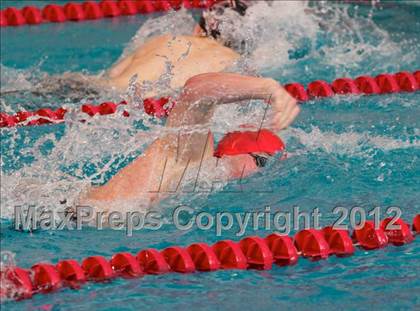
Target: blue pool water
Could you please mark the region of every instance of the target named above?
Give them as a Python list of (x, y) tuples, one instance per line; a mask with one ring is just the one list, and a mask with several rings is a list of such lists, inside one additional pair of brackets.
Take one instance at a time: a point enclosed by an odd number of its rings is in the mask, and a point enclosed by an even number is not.
[[(178, 231), (170, 220), (174, 207), (183, 204), (213, 214), (224, 211), (239, 212), (263, 211), (269, 205), (272, 211), (291, 211), (294, 205), (306, 212), (318, 207), (322, 213), (320, 225), (331, 225), (338, 217), (331, 212), (335, 206), (351, 207), (359, 206), (368, 211), (377, 206), (382, 208), (381, 220), (386, 217), (385, 210), (392, 205), (401, 208), (403, 218), (409, 223), (420, 210), (419, 190), (420, 178), (419, 152), (420, 122), (419, 93), (364, 97), (338, 97), (304, 103), (301, 114), (291, 128), (280, 134), (286, 140), (289, 157), (286, 161), (273, 161), (261, 172), (243, 181), (243, 192), (238, 182), (227, 183), (222, 190), (208, 194), (181, 194), (160, 204), (154, 209), (161, 211), (168, 222), (159, 230), (138, 230), (130, 238), (122, 231), (86, 227), (82, 230), (20, 232), (13, 230), (13, 206), (50, 203), (52, 207), (62, 198), (63, 192), (77, 190), (77, 182), (90, 181), (101, 184), (133, 158), (143, 146), (134, 144), (136, 135), (146, 131), (131, 119), (105, 118), (88, 124), (54, 125), (1, 130), (1, 251), (14, 255), (17, 266), (28, 267), (39, 261), (55, 262), (67, 258), (81, 259), (91, 255), (107, 256), (124, 251), (134, 253), (149, 247), (161, 249), (170, 245), (186, 246), (194, 242), (213, 243), (221, 239), (239, 240), (236, 227), (217, 236), (214, 230), (200, 230), (195, 226), (187, 231)], [(35, 295), (31, 300), (3, 303), (6, 310), (83, 310), (88, 309), (117, 310), (214, 310), (217, 306), (229, 310), (277, 310), (285, 307), (306, 310), (317, 308), (330, 309), (418, 309), (420, 304), (419, 257), (420, 244), (418, 239), (402, 247), (390, 246), (377, 251), (357, 250), (353, 256), (313, 262), (302, 259), (293, 267), (274, 267), (269, 271), (220, 271), (209, 273), (151, 275), (131, 280), (118, 279), (108, 283), (89, 283), (77, 291), (66, 289), (47, 295)], [(283, 83), (294, 81), (305, 83), (318, 79), (332, 80), (342, 76), (375, 75), (382, 72), (413, 71), (420, 69), (419, 34), (420, 5), (413, 3), (394, 5), (387, 1), (383, 6), (327, 5), (323, 7), (292, 2), (281, 4), (274, 10), (263, 12), (268, 16), (258, 26), (274, 28), (259, 34), (266, 44), (256, 41), (260, 54), (251, 61), (260, 73), (272, 77)], [(1, 29), (1, 51), (2, 89), (24, 89), (43, 74), (58, 74), (68, 71), (96, 74), (112, 65), (147, 18), (136, 16), (90, 22)], [(62, 104), (54, 98), (41, 98), (21, 93), (1, 96), (1, 111), (15, 112), (23, 108), (58, 107)], [(219, 136), (237, 116), (238, 111), (233, 108), (225, 114), (219, 113), (223, 121), (212, 130)], [(255, 230), (250, 226), (244, 234), (265, 236), (274, 229), (264, 230), (262, 225)], [(30, 191), (18, 184), (26, 178), (36, 187)], [(20, 1), (1, 1), (2, 8), (9, 5), (24, 6)], [(67, 108), (79, 106), (80, 102), (67, 100)], [(162, 17), (162, 27), (170, 25), (171, 18)], [(146, 132), (159, 131), (160, 124)], [(46, 2), (31, 1), (40, 7)]]

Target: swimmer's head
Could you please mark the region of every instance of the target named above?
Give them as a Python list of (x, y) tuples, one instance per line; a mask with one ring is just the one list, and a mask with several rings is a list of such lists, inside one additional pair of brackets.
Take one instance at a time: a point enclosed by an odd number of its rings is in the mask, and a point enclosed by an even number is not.
[(246, 14), (247, 9), (256, 1), (254, 0), (220, 0), (207, 10), (203, 12), (199, 22), (199, 25), (202, 31), (208, 36), (212, 37), (224, 45), (238, 51), (243, 51), (246, 44), (245, 40), (243, 38), (239, 38), (234, 34), (242, 27), (242, 20)]
[(269, 158), (279, 152), (284, 151), (285, 146), (282, 140), (272, 132), (266, 129), (262, 129), (258, 131), (231, 132), (225, 135), (218, 145), (214, 153), (214, 156), (220, 158), (227, 158), (230, 163), (242, 176), (245, 170), (247, 175), (259, 169), (265, 166)]
[(226, 134), (219, 143), (214, 153), (214, 157), (232, 156), (244, 154), (265, 154), (272, 157), (275, 154), (284, 150), (285, 146), (282, 140), (275, 134), (269, 130), (265, 129), (261, 129), (257, 131), (237, 131)]

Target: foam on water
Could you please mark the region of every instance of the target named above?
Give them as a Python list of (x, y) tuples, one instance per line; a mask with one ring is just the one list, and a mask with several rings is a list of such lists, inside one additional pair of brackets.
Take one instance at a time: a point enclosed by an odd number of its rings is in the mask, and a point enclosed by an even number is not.
[(318, 150), (331, 154), (354, 156), (355, 157), (364, 157), (368, 155), (368, 153), (374, 149), (378, 149), (384, 151), (388, 151), (401, 149), (416, 148), (420, 147), (420, 139), (409, 140), (395, 139), (386, 136), (374, 135), (368, 132), (354, 132), (350, 131), (345, 133), (337, 133), (329, 131), (321, 131), (317, 126), (312, 126), (310, 132), (296, 128), (287, 129), (283, 134), (284, 139), (297, 138), (307, 152)]

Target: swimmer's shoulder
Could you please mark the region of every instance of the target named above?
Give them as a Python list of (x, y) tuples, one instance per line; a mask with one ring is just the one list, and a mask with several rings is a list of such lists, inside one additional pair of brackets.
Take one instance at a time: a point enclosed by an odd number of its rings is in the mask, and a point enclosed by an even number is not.
[(194, 36), (176, 35), (178, 36), (167, 34), (163, 35), (162, 35), (151, 38), (145, 41), (142, 47), (142, 48), (147, 47), (156, 47), (160, 46), (165, 47), (181, 45), (185, 46), (187, 44), (196, 42), (195, 38)]
[(236, 61), (240, 58), (240, 54), (232, 49), (221, 44), (212, 38), (206, 37), (193, 37), (196, 44), (193, 48), (193, 55), (198, 57), (200, 59), (206, 59), (207, 62), (213, 64), (220, 64), (213, 69), (216, 71), (221, 71), (226, 67), (230, 67), (232, 63)]
[(230, 48), (224, 46), (212, 38), (196, 36), (180, 35), (175, 36), (171, 35), (163, 35), (151, 39), (145, 42), (144, 48), (153, 48), (155, 49), (159, 47), (162, 49), (173, 48), (183, 48), (191, 46), (193, 52), (206, 53), (204, 52), (213, 53), (216, 51), (235, 58), (239, 57), (239, 54)]
[(142, 62), (146, 59), (150, 60), (150, 58), (159, 55), (166, 55), (179, 54), (184, 52), (188, 49), (190, 45), (196, 45), (193, 37), (185, 36), (162, 35), (155, 37), (151, 38), (138, 48), (133, 54), (133, 61), (140, 61)]
[(141, 46), (141, 50), (153, 49), (154, 50), (162, 50), (177, 48), (184, 48), (191, 44), (195, 44), (197, 42), (193, 36), (176, 36), (167, 34), (155, 37), (148, 40)]
[[(240, 55), (235, 51), (221, 44), (212, 38), (195, 36), (178, 36), (177, 39), (177, 50), (185, 52), (188, 46), (188, 56), (185, 60), (189, 63), (192, 61), (196, 63), (196, 66), (201, 67), (216, 66), (215, 68), (211, 67), (211, 71), (220, 71), (229, 66), (235, 61), (239, 59)], [(209, 68), (205, 69), (209, 70)]]

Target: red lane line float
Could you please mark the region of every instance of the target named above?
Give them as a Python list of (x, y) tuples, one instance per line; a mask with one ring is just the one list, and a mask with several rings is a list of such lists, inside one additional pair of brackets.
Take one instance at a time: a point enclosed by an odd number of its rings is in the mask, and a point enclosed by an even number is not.
[(103, 281), (114, 277), (115, 275), (114, 271), (111, 266), (111, 265), (104, 257), (100, 256), (92, 256), (83, 260), (82, 265), (82, 269), (84, 270), (88, 280)]
[(210, 7), (214, 4), (220, 0), (183, 0), (183, 4), (185, 8), (206, 8)]
[(4, 13), (6, 18), (7, 24), (7, 25), (14, 26), (19, 26), (25, 24), (25, 19), (21, 11), (21, 10), (11, 7), (9, 8), (7, 8)]
[(122, 0), (118, 2), (118, 6), (122, 15), (134, 15), (138, 13), (138, 11), (136, 3), (132, 1), (128, 0)]
[(99, 106), (89, 105), (90, 104), (85, 104), (81, 106), (81, 111), (87, 114), (92, 117), (97, 114), (99, 113)]
[(115, 113), (117, 109), (118, 104), (117, 104), (110, 102), (105, 102), (101, 104), (100, 104), (98, 108), (99, 114), (102, 115), (106, 115)]
[(419, 214), (415, 216), (413, 220), (413, 231), (417, 234), (419, 234), (420, 232), (420, 214)]
[(20, 111), (15, 115), (18, 123), (23, 122), (24, 122), (31, 117), (35, 115), (36, 115), (36, 113), (25, 111)]
[(154, 5), (154, 7), (157, 12), (162, 11), (167, 11), (171, 9), (172, 9), (172, 5), (169, 1), (165, 0), (158, 0), (153, 3)]
[(381, 74), (375, 77), (375, 79), (381, 91), (381, 93), (392, 93), (399, 92), (400, 88), (394, 75), (388, 74)]
[(60, 276), (60, 277), (64, 284), (73, 288), (78, 288), (80, 284), (85, 283), (87, 279), (84, 271), (77, 261), (72, 259), (64, 260), (57, 263), (56, 268)]
[(308, 84), (308, 95), (313, 98), (320, 97), (330, 97), (334, 95), (334, 93), (330, 85), (325, 81), (321, 80), (317, 80)]
[(15, 126), (18, 122), (17, 118), (15, 116), (11, 116), (5, 113), (1, 113), (0, 111), (0, 127), (11, 127)]
[(166, 273), (170, 271), (170, 267), (166, 261), (164, 257), (158, 250), (154, 249), (149, 249), (141, 251), (137, 254), (137, 260), (139, 261), (140, 265), (145, 273), (150, 274), (159, 274)]
[[(390, 92), (413, 92), (419, 90), (420, 70), (412, 74), (408, 72), (401, 72), (394, 74), (382, 74), (374, 78), (367, 76), (361, 76), (353, 80), (349, 78), (340, 78), (335, 80), (331, 86), (326, 82), (321, 80), (317, 80), (308, 84), (307, 92), (302, 84), (296, 83), (286, 84), (285, 89), (294, 97), (299, 101), (303, 102), (312, 98), (321, 98), (331, 96), (335, 94), (353, 94), (358, 95), (387, 94)], [(13, 127), (26, 121), (31, 116), (35, 119), (23, 124), (26, 125), (37, 125), (49, 123), (57, 123), (63, 120), (66, 112), (65, 108), (60, 108), (54, 112), (49, 109), (41, 109), (36, 112), (19, 112), (12, 116), (5, 113), (0, 113), (0, 127)], [(148, 114), (157, 117), (167, 117), (175, 104), (175, 100), (166, 97), (160, 98), (148, 98), (143, 101), (144, 111)], [(112, 114), (116, 112), (119, 105), (128, 104), (124, 101), (119, 103), (106, 102), (98, 105), (85, 104), (81, 106), (81, 111), (91, 116)], [(126, 117), (130, 115), (127, 111), (123, 111), (122, 115)], [(82, 5), (95, 7), (90, 2)], [(34, 118), (35, 116), (47, 118)]]
[[(184, 4), (183, 5), (184, 0), (170, 0), (166, 1), (169, 2), (173, 9), (177, 10), (183, 7), (183, 6), (187, 8)], [(212, 5), (209, 4), (209, 1), (207, 0), (207, 4), (206, 4), (208, 7)], [(189, 3), (185, 5), (190, 5)], [(187, 2), (189, 2), (188, 0)]]
[(354, 94), (356, 95), (360, 93), (360, 91), (355, 82), (355, 81), (349, 78), (340, 78), (335, 80), (332, 84), (332, 87), (333, 91), (337, 94)]
[(417, 72), (413, 72), (415, 73), (413, 74), (417, 82), (418, 86), (420, 86), (420, 71), (415, 71)]
[(58, 118), (55, 111), (53, 111), (50, 109), (46, 108), (42, 108), (42, 109), (37, 110), (35, 114), (40, 117), (38, 120), (38, 124), (45, 124), (55, 122), (53, 121), (58, 120)]
[(375, 224), (371, 221), (367, 221), (363, 227), (358, 229), (355, 229), (353, 233), (353, 237), (359, 244), (363, 248), (367, 250), (371, 250), (385, 247), (388, 243), (388, 238), (384, 231), (379, 228), (375, 228)]
[(2, 299), (9, 298), (13, 298), (18, 300), (23, 299), (31, 298), (34, 290), (31, 279), (30, 274), (28, 270), (17, 267), (11, 267), (4, 270), (5, 271), (0, 271), (0, 280), (2, 285), (8, 283), (8, 286), (1, 286), (0, 296)]
[(150, 98), (145, 99), (143, 103), (144, 109), (147, 114), (157, 117), (165, 117), (169, 115), (170, 109), (171, 108), (165, 108), (168, 103), (170, 99), (166, 97), (163, 97), (158, 99)]
[(93, 1), (87, 1), (82, 4), (82, 7), (84, 11), (86, 19), (91, 20), (99, 19), (104, 17), (104, 15), (98, 3)]
[(5, 12), (6, 11), (0, 10), (0, 27), (4, 27), (8, 26), (8, 23), (7, 18)]
[(166, 261), (170, 267), (171, 270), (175, 272), (186, 273), (190, 273), (195, 271), (195, 266), (193, 261), (187, 250), (181, 247), (177, 246), (172, 246), (174, 247), (169, 247), (165, 249), (161, 252)]
[(153, 3), (148, 1), (138, 1), (137, 4), (137, 8), (138, 12), (139, 12), (143, 14), (149, 14), (154, 12), (155, 10)]
[(58, 120), (63, 120), (64, 118), (65, 113), (66, 115), (67, 110), (64, 108), (57, 108), (59, 109), (55, 110), (56, 118)]
[(419, 84), (416, 79), (416, 77), (412, 74), (408, 72), (404, 71), (405, 72), (400, 72), (395, 74), (395, 77), (399, 86), (401, 90), (408, 92), (413, 92), (418, 90), (419, 88)]
[(43, 22), (42, 14), (41, 10), (36, 7), (32, 6), (27, 6), (22, 9), (22, 14), (27, 24), (31, 25), (35, 25), (39, 24)]
[(212, 271), (220, 269), (220, 262), (215, 253), (210, 246), (204, 243), (197, 243), (190, 245), (187, 249), (187, 251), (191, 257), (192, 261), (193, 261), (195, 266), (198, 271)]
[(62, 286), (62, 282), (59, 274), (54, 265), (46, 263), (35, 264), (31, 269), (34, 273), (33, 280), (33, 284), (35, 289), (40, 291), (44, 293), (50, 292), (58, 289)]
[(284, 86), (287, 91), (295, 98), (300, 101), (305, 101), (309, 100), (309, 98), (308, 94), (305, 89), (303, 85), (299, 83), (290, 83), (292, 84), (287, 84)]
[(242, 252), (245, 256), (248, 264), (248, 268), (260, 269), (265, 270), (271, 269), (273, 261), (273, 256), (265, 240), (259, 237), (255, 236), (253, 237), (249, 237), (242, 239), (239, 243), (240, 249), (241, 247)]
[(313, 229), (306, 229), (297, 233), (294, 239), (295, 247), (296, 245), (297, 250), (301, 252), (303, 256), (315, 260), (324, 259), (328, 257), (330, 253), (330, 249), (328, 244), (323, 235), (320, 231)]
[(248, 267), (247, 260), (240, 247), (238, 244), (230, 240), (223, 240), (225, 241), (220, 241), (214, 244), (212, 248), (220, 262), (221, 269), (245, 269)]
[(141, 266), (136, 257), (129, 253), (116, 253), (111, 259), (110, 263), (112, 268), (116, 273), (118, 275), (125, 277), (136, 277), (140, 276), (144, 273)]
[(359, 90), (363, 93), (369, 95), (376, 94), (380, 94), (381, 91), (375, 79), (369, 76), (361, 76), (355, 79), (355, 83)]
[(108, 17), (113, 17), (120, 16), (121, 14), (121, 12), (118, 5), (117, 6), (117, 2), (112, 0), (102, 0), (99, 5), (103, 13), (103, 16)]
[(42, 13), (44, 20), (55, 23), (61, 23), (67, 21), (66, 15), (65, 15), (63, 7), (60, 6), (55, 4), (51, 4), (46, 6), (42, 9)]
[(353, 243), (349, 234), (347, 230), (334, 229), (331, 225), (322, 229), (322, 233), (329, 246), (330, 250), (330, 254), (333, 254), (339, 257), (349, 256), (353, 254), (355, 250)]
[(73, 21), (78, 22), (86, 20), (114, 17), (122, 15), (147, 14), (157, 12), (167, 11), (173, 9), (180, 9), (182, 6), (188, 9), (201, 8), (207, 8), (213, 5), (218, 0), (117, 0), (103, 0), (99, 2), (91, 1), (86, 1), (82, 3), (76, 2), (69, 2), (63, 6), (54, 4), (50, 4), (42, 8), (30, 6), (21, 9), (10, 7), (0, 12), (0, 24), (2, 27), (13, 26), (19, 26), (27, 24), (31, 25), (35, 25), (47, 22), (62, 23), (68, 21)]
[[(273, 262), (281, 266), (296, 264), (299, 254), (312, 260), (324, 259), (333, 254), (340, 257), (352, 255), (355, 250), (348, 231), (334, 228), (330, 226), (321, 230), (307, 229), (299, 231), (294, 238), (274, 233), (264, 238), (255, 236), (243, 238), (239, 243), (228, 240), (220, 241), (211, 246), (204, 243), (195, 243), (185, 248), (177, 246), (169, 247), (161, 251), (154, 249), (147, 249), (139, 252), (136, 257), (129, 253), (118, 253), (113, 256), (110, 261), (101, 256), (94, 256), (84, 259), (81, 267), (76, 260), (70, 259), (58, 262), (56, 266), (46, 263), (35, 264), (30, 271), (16, 267), (8, 267), (0, 272), (1, 281), (9, 284), (1, 289), (0, 297), (18, 299), (29, 298), (36, 292), (48, 293), (64, 286), (79, 288), (86, 280), (103, 281), (111, 279), (117, 276), (126, 277), (138, 277), (144, 274), (158, 274), (170, 272), (189, 273), (196, 271), (212, 271), (222, 269), (270, 269)], [(380, 228), (375, 228), (373, 222), (367, 221), (363, 227), (354, 230), (353, 237), (360, 247), (367, 249), (375, 249), (386, 246), (389, 242), (399, 246), (410, 243), (414, 238), (407, 223), (400, 219), (395, 220), (396, 228), (387, 227), (392, 221), (390, 217), (381, 222)], [(420, 215), (416, 215), (413, 221), (413, 230), (418, 234), (420, 227)]]
[(282, 235), (274, 233), (265, 238), (266, 241), (269, 248), (272, 253), (274, 261), (277, 265), (284, 266), (289, 265), (293, 265), (297, 263), (299, 257), (298, 252), (296, 248), (293, 243), (293, 239), (288, 236)]
[[(397, 245), (403, 245), (411, 242), (415, 239), (410, 229), (409, 225), (399, 218), (394, 222), (391, 217), (383, 220), (380, 225), (381, 230), (383, 230), (387, 236), (390, 243)], [(396, 228), (388, 228), (391, 226)]]
[(81, 4), (75, 3), (67, 3), (64, 7), (63, 9), (64, 13), (68, 20), (74, 21), (78, 21), (83, 20), (86, 18), (84, 9), (83, 8)]

